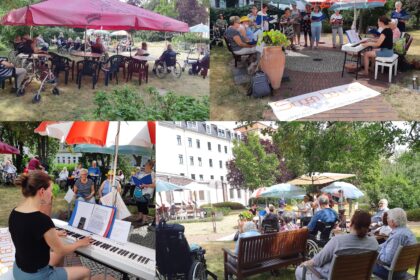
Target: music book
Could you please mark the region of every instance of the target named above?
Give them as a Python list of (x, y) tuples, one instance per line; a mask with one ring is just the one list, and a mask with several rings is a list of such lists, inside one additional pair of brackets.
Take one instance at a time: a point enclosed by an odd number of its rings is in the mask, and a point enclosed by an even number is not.
[(112, 230), (110, 234), (109, 239), (119, 242), (125, 243), (127, 242), (131, 227), (131, 223), (126, 221), (116, 219), (113, 226)]
[(132, 176), (133, 181), (136, 186), (138, 187), (144, 184), (151, 184), (153, 183), (152, 179), (152, 175), (150, 174), (145, 175), (144, 177), (140, 178), (140, 179), (134, 176)]
[(113, 190), (113, 191), (102, 197), (101, 196), (100, 202), (101, 200), (102, 205), (115, 206), (117, 210), (116, 213), (116, 218), (119, 219), (123, 219), (128, 217), (132, 215), (131, 214), (123, 200), (120, 194), (120, 193), (115, 194), (116, 190)]
[(345, 32), (347, 37), (348, 37), (349, 42), (353, 44), (354, 43), (359, 43), (361, 41), (359, 36), (356, 32), (355, 30), (351, 29), (350, 30), (346, 30)]
[(76, 200), (75, 207), (69, 222), (69, 225), (77, 228), (91, 232), (104, 237), (108, 237), (112, 228), (115, 219), (116, 209), (115, 207), (107, 206)]

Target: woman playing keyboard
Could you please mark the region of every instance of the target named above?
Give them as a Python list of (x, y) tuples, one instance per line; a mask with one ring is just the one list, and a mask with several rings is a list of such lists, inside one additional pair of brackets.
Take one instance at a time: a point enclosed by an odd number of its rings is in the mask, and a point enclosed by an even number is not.
[(66, 234), (56, 231), (55, 226), (50, 217), (40, 211), (42, 204), (50, 204), (52, 196), (52, 182), (48, 174), (42, 171), (33, 171), (28, 174), (23, 174), (16, 180), (16, 184), (21, 187), (24, 198), (23, 202), (17, 207), (13, 209), (9, 217), (9, 230), (16, 250), (13, 271), (14, 279), (25, 280), (33, 279), (58, 280), (77, 280), (75, 279), (85, 280), (90, 279), (90, 269), (83, 267), (62, 267), (65, 256), (72, 253), (80, 247), (88, 246), (91, 241), (90, 237), (81, 239), (70, 245), (64, 245), (60, 239), (60, 237)]
[(379, 37), (376, 41), (371, 41), (366, 43), (362, 43), (363, 46), (368, 47), (378, 48), (380, 49), (375, 49), (371, 51), (364, 53), (364, 75), (368, 76), (369, 72), (369, 64), (371, 59), (373, 68), (375, 64), (375, 57), (392, 57), (394, 53), (393, 52), (393, 33), (389, 25), (390, 19), (386, 16), (381, 16), (378, 20), (379, 29), (383, 29)]

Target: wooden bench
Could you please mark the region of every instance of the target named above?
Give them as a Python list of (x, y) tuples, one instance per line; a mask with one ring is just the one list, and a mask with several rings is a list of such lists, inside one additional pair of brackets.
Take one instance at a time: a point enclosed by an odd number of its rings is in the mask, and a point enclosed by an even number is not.
[(238, 55), (233, 52), (231, 45), (229, 41), (226, 36), (223, 36), (224, 39), (227, 47), (229, 51), (230, 51), (234, 58), (235, 62), (235, 68), (237, 67), (237, 63), (241, 61), (242, 60), (242, 56), (249, 56), (249, 54), (243, 55)]
[(239, 250), (237, 255), (229, 249), (223, 248), (224, 254), (224, 278), (228, 280), (228, 275), (236, 275), (238, 280), (246, 277), (264, 272), (286, 267), (293, 264), (299, 264), (306, 260), (306, 244), (308, 237), (308, 231), (306, 227), (301, 229), (277, 233), (266, 234), (259, 236), (243, 238), (239, 239)]

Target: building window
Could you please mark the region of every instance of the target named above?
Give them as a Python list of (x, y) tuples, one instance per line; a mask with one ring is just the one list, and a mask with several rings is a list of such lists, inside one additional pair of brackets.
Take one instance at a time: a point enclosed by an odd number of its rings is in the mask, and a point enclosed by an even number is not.
[(219, 167), (222, 168), (223, 168), (223, 163), (221, 159), (219, 162)]
[(214, 175), (210, 175), (210, 179), (213, 180), (214, 180)]
[(199, 177), (200, 181), (203, 181), (204, 179), (203, 175), (200, 174)]
[(232, 188), (229, 190), (230, 194), (230, 198), (233, 199), (234, 199), (234, 189)]
[(193, 156), (190, 156), (190, 165), (193, 166), (194, 165), (194, 161)]
[(209, 159), (209, 166), (212, 167), (213, 167), (213, 164), (212, 159)]
[(62, 163), (65, 164), (66, 163), (65, 158), (63, 155), (62, 159)]
[(199, 191), (199, 199), (200, 201), (204, 201), (205, 199), (204, 191)]
[(200, 157), (198, 157), (198, 163), (201, 168), (202, 165), (202, 158)]
[(179, 164), (183, 164), (183, 155), (180, 154), (179, 157)]
[(182, 121), (175, 121), (175, 125), (181, 127), (182, 127)]
[(76, 161), (76, 157), (73, 157), (73, 162), (75, 165)]
[(218, 136), (221, 137), (225, 138), (225, 131), (221, 129), (218, 129)]
[(180, 176), (185, 176), (185, 174), (184, 173), (180, 173)]
[(69, 157), (66, 159), (69, 161), (67, 161), (69, 165), (71, 162), (71, 157)]
[(224, 146), (224, 149), (226, 155), (228, 153), (227, 146)]
[(57, 163), (60, 163), (60, 157), (57, 157)]
[(195, 179), (195, 174), (191, 174), (191, 177), (194, 181)]
[(179, 135), (177, 135), (177, 141), (178, 145), (182, 145), (181, 136)]
[(224, 178), (223, 176), (220, 176), (221, 181), (223, 182)]
[(192, 138), (188, 138), (188, 141), (189, 147), (192, 147)]
[(211, 151), (211, 142), (208, 142), (208, 150)]
[(225, 168), (228, 168), (228, 162), (226, 160), (225, 164)]
[(197, 149), (200, 149), (200, 141), (198, 138), (196, 141)]
[(206, 132), (207, 134), (211, 134), (211, 125), (210, 124), (206, 124)]
[(239, 189), (237, 189), (237, 196), (239, 200), (241, 197), (241, 190)]
[(231, 132), (229, 131), (227, 131), (227, 138), (230, 139), (231, 137)]
[(218, 144), (218, 152), (221, 152), (221, 146), (222, 145)]
[(197, 127), (197, 122), (195, 121), (187, 121), (187, 127), (190, 128), (196, 129)]

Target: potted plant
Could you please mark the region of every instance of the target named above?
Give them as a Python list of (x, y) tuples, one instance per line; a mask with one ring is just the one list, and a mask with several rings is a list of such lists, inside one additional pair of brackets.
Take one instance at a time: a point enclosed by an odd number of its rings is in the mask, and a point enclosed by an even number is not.
[(285, 66), (285, 54), (283, 51), (283, 47), (286, 47), (290, 45), (290, 40), (281, 32), (277, 30), (272, 30), (268, 31), (264, 31), (262, 35), (259, 39), (257, 45), (263, 48), (262, 56), (260, 63), (262, 71), (267, 75), (270, 81), (272, 88), (276, 89), (280, 88), (281, 83)]
[(241, 221), (245, 222), (246, 221), (252, 221), (253, 217), (252, 213), (248, 211), (244, 211), (240, 213), (239, 216), (241, 220)]

